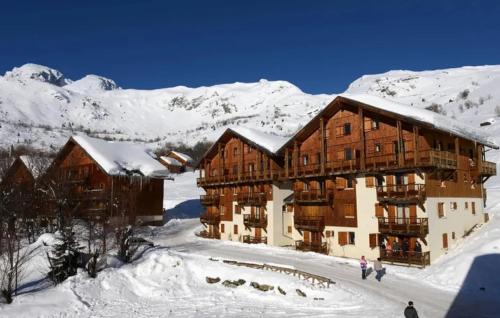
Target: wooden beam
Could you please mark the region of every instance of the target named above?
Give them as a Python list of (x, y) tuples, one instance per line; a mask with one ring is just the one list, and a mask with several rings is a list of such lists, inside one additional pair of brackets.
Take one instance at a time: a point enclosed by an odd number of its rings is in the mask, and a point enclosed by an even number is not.
[(288, 146), (285, 150), (285, 174), (286, 178), (289, 178), (289, 151)]
[(398, 164), (401, 168), (403, 166), (404, 162), (404, 155), (402, 152), (403, 148), (402, 131), (402, 127), (401, 120), (397, 120), (397, 135), (398, 143), (397, 141), (398, 153)]
[(322, 176), (325, 172), (325, 136), (324, 121), (323, 117), (320, 117), (320, 158), (321, 172)]
[(365, 170), (366, 168), (365, 146), (365, 142), (364, 123), (364, 117), (363, 108), (359, 107), (358, 108), (358, 117), (360, 122), (359, 126), (360, 142), (360, 166), (361, 170)]
[(413, 125), (413, 136), (414, 154), (414, 164), (416, 167), (419, 163), (419, 156), (420, 158), (419, 149), (419, 130), (418, 126)]
[(239, 146), (238, 163), (238, 180), (241, 181), (241, 179), (243, 171), (243, 141), (240, 140), (239, 142)]
[(460, 138), (456, 137), (454, 139), (455, 152), (457, 163), (457, 168), (459, 168), (458, 166), (460, 163), (459, 159), (460, 151), (459, 139)]
[(222, 165), (222, 148), (220, 143), (218, 143), (218, 176), (219, 181), (221, 181), (223, 176)]
[(296, 177), (298, 176), (298, 172), (299, 154), (299, 149), (297, 141), (295, 141), (294, 144), (294, 156), (293, 160), (294, 168), (294, 176)]

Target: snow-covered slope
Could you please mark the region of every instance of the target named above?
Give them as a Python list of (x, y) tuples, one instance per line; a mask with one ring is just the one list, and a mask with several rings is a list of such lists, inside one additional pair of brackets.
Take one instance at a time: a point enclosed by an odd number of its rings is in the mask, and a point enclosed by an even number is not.
[(77, 132), (83, 132), (98, 136), (161, 144), (164, 140), (192, 143), (204, 138), (215, 139), (225, 128), (243, 125), (260, 128), (266, 131), (274, 131), (282, 135), (288, 135), (293, 132), (319, 109), (332, 99), (330, 95), (308, 95), (289, 82), (262, 80), (256, 83), (237, 83), (195, 88), (179, 87), (151, 90), (119, 89), (114, 81), (94, 75), (90, 75), (74, 82), (65, 78), (61, 72), (44, 66), (27, 64), (6, 73), (0, 80), (0, 147), (26, 142), (42, 149), (50, 145), (57, 147), (63, 144), (68, 136)]

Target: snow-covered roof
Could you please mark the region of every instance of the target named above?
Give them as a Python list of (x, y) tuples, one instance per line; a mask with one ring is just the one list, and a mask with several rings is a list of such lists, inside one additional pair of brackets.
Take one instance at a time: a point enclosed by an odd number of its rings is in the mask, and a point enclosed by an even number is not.
[(188, 163), (193, 163), (194, 161), (189, 155), (175, 151), (174, 152), (173, 150), (169, 152), (177, 156), (183, 160)]
[(32, 175), (34, 179), (36, 179), (41, 175), (43, 174), (50, 164), (50, 160), (48, 158), (36, 157), (25, 155), (23, 155), (19, 157), (19, 158), (27, 168), (28, 168)]
[(265, 149), (274, 154), (289, 140), (289, 138), (271, 134), (266, 133), (253, 129), (245, 127), (237, 127), (227, 129), (237, 134)]
[(174, 158), (165, 156), (162, 156), (159, 158), (167, 164), (174, 166), (182, 166), (183, 164)]
[(409, 106), (372, 95), (362, 94), (341, 94), (339, 97), (365, 104), (371, 107), (396, 114), (400, 116), (407, 117), (420, 122), (432, 125), (436, 129), (450, 133), (485, 145), (494, 148), (498, 148), (498, 146), (492, 137), (484, 134), (473, 127), (443, 115), (431, 111), (426, 109), (418, 108)]
[(86, 136), (73, 136), (72, 139), (86, 151), (88, 155), (92, 157), (108, 175), (122, 175), (139, 174), (147, 177), (158, 178), (165, 178), (169, 176), (169, 170), (154, 158), (154, 154), (144, 145), (132, 144), (128, 143), (107, 141)]

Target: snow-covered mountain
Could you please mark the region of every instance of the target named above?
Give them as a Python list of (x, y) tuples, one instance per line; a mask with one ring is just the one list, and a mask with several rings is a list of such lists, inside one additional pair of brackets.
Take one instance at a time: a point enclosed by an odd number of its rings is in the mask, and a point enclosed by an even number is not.
[[(164, 141), (182, 141), (190, 144), (205, 138), (212, 140), (228, 127), (242, 125), (289, 136), (336, 96), (306, 94), (289, 82), (262, 80), (256, 83), (237, 83), (195, 88), (181, 86), (154, 90), (121, 89), (113, 80), (90, 74), (73, 82), (58, 71), (42, 65), (27, 64), (7, 72), (0, 80), (0, 147), (28, 143), (40, 148), (60, 146), (69, 135), (80, 132), (113, 139), (133, 140), (161, 145)], [(404, 71), (391, 71), (383, 74), (363, 76), (349, 86), (347, 93), (364, 93), (376, 95), (417, 107), (429, 108), (478, 127), (481, 122), (494, 120), (500, 112), (500, 66), (482, 66), (420, 72)], [(482, 129), (492, 133), (500, 133), (494, 124)]]
[(225, 127), (241, 125), (261, 128), (265, 131), (274, 131), (282, 135), (289, 135), (328, 102), (333, 98), (327, 95), (308, 95), (289, 82), (262, 80), (256, 83), (237, 83), (195, 88), (179, 87), (151, 90), (120, 89), (112, 80), (94, 75), (90, 75), (76, 81), (69, 80), (59, 71), (41, 65), (27, 64), (6, 73), (0, 80), (0, 146), (23, 143), (32, 144), (37, 147), (60, 146), (68, 136), (77, 132), (83, 132), (102, 137), (117, 139), (127, 139), (160, 144), (164, 141), (181, 141), (192, 143), (203, 138), (214, 139)]

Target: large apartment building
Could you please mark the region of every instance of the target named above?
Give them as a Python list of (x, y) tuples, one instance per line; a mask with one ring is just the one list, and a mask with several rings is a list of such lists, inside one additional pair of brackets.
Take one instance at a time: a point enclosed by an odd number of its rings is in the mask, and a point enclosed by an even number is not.
[(200, 219), (207, 227), (206, 236), (252, 243), (259, 242), (280, 246), (294, 245), (297, 249), (318, 252), (337, 256), (359, 258), (362, 254), (371, 259), (379, 257), (386, 261), (424, 266), (429, 264), (478, 224), (484, 222), (488, 215), (484, 213), (486, 196), (483, 184), (491, 176), (496, 174), (496, 164), (485, 160), (485, 148), (499, 148), (496, 144), (473, 128), (427, 110), (418, 109), (367, 95), (341, 95), (335, 99), (297, 133), (287, 140), (246, 129), (227, 130), (206, 154), (199, 165), (201, 175), (198, 184), (208, 192), (202, 199), (208, 210)]

